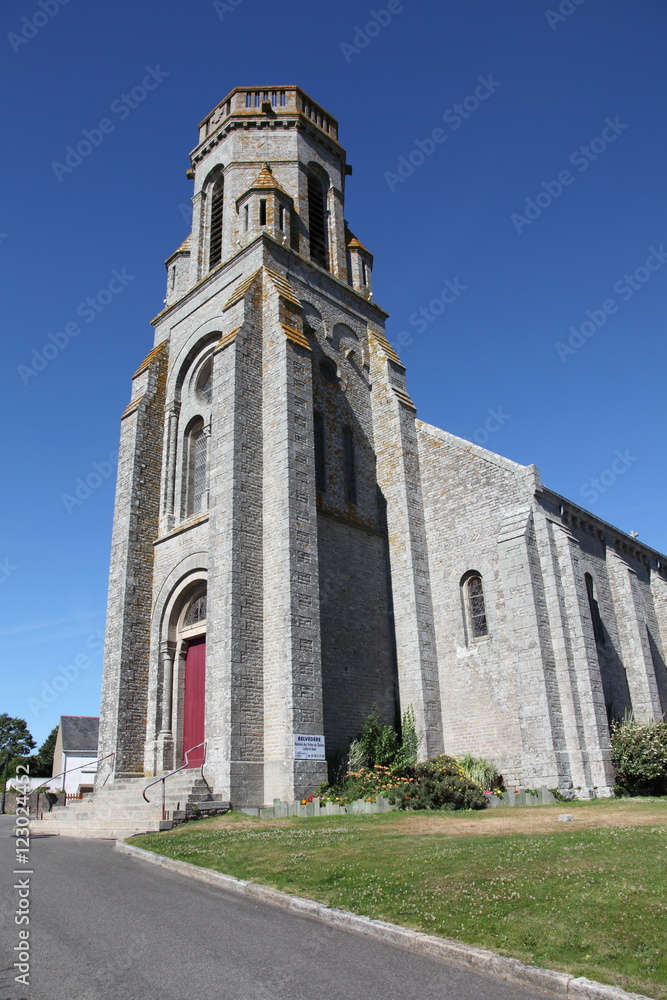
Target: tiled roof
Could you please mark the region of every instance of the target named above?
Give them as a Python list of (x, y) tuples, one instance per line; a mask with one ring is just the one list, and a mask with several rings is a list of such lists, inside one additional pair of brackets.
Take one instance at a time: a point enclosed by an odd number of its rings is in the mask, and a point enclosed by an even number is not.
[(285, 194), (286, 193), (277, 181), (271, 170), (269, 164), (265, 163), (262, 169), (250, 189), (250, 190), (259, 188), (264, 189), (277, 190)]
[(99, 735), (99, 717), (71, 716), (61, 716), (60, 723), (62, 738), (62, 745), (63, 751), (72, 751), (76, 750), (97, 752)]

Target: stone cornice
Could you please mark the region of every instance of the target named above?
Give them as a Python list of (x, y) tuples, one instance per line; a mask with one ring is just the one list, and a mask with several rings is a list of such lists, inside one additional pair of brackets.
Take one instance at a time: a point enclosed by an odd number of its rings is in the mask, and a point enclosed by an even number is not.
[(193, 167), (204, 160), (206, 156), (230, 134), (238, 129), (247, 130), (252, 129), (289, 130), (294, 128), (314, 138), (337, 157), (345, 159), (345, 151), (338, 141), (321, 129), (301, 111), (291, 111), (272, 117), (255, 113), (246, 115), (236, 112), (229, 115), (214, 132), (190, 152), (190, 160)]
[(179, 298), (164, 309), (151, 320), (151, 324), (155, 326), (174, 310), (184, 304), (191, 297), (217, 278), (223, 270), (237, 264), (252, 252), (260, 241), (265, 240), (270, 246), (280, 248), (284, 253), (296, 259), (318, 274), (324, 277), (335, 286), (344, 289), (346, 294), (354, 295), (359, 301), (364, 303), (366, 309), (370, 307), (384, 319), (388, 318), (389, 313), (373, 301), (368, 299), (346, 282), (339, 278), (329, 271), (320, 267), (304, 256), (284, 246), (269, 234), (264, 232), (260, 234), (252, 241), (231, 258), (223, 262), (196, 283)]
[(209, 521), (209, 512), (198, 516), (194, 519), (192, 519), (179, 525), (167, 533), (157, 538), (153, 542), (154, 547), (185, 532), (193, 529)]
[(655, 560), (662, 569), (667, 569), (667, 556), (624, 532), (619, 528), (601, 519), (567, 498), (562, 496), (545, 487), (542, 494), (545, 499), (559, 503), (561, 510), (561, 517), (564, 524), (584, 531), (612, 544), (617, 551), (623, 552), (639, 561), (647, 563)]

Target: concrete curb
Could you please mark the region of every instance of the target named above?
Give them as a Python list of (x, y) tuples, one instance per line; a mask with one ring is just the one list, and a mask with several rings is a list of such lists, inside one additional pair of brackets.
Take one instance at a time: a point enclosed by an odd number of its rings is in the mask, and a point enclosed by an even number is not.
[(331, 925), (366, 934), (375, 938), (433, 958), (457, 963), (475, 971), (546, 992), (554, 996), (572, 998), (576, 1000), (652, 1000), (642, 995), (628, 992), (580, 977), (527, 965), (519, 961), (454, 941), (417, 932), (389, 923), (361, 916), (264, 886), (150, 852), (118, 840), (115, 848), (128, 855), (160, 866), (170, 871), (212, 884), (231, 892), (249, 897), (312, 917)]

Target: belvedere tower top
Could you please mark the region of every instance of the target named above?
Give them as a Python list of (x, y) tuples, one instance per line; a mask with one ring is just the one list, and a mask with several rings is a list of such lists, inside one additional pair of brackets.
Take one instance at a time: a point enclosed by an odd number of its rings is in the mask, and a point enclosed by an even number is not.
[(199, 145), (192, 156), (194, 161), (204, 154), (200, 147), (215, 136), (219, 142), (223, 136), (235, 128), (293, 127), (297, 124), (312, 123), (332, 140), (338, 143), (338, 122), (298, 87), (291, 85), (264, 87), (236, 87), (207, 116), (199, 125)]
[(373, 259), (369, 251), (352, 235), (344, 219), (345, 178), (353, 172), (338, 141), (338, 121), (295, 85), (234, 88), (199, 124), (199, 142), (190, 155), (188, 178), (194, 182), (192, 232), (168, 260), (167, 307), (172, 305), (199, 282), (246, 251), (262, 235), (338, 278), (369, 300), (372, 296), (371, 275)]

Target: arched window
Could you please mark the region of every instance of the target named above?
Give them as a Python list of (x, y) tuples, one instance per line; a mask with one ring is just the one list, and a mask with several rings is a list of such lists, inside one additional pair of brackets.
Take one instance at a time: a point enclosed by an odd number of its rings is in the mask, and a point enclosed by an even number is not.
[(468, 577), (464, 585), (467, 610), (471, 639), (477, 639), (488, 635), (488, 626), (486, 613), (482, 579), (479, 574), (474, 574)]
[(206, 621), (207, 613), (207, 594), (203, 593), (192, 601), (186, 615), (184, 623), (184, 627), (191, 627)]
[(328, 269), (327, 213), (326, 206), (326, 191), (322, 179), (312, 172), (308, 173), (308, 199), (309, 219), (310, 253), (311, 260), (322, 267)]
[(212, 369), (212, 359), (209, 358), (202, 367), (197, 377), (196, 386), (196, 394), (199, 401), (210, 405), (212, 398), (212, 384), (213, 380)]
[(347, 503), (353, 504), (357, 503), (356, 471), (355, 464), (354, 439), (352, 429), (348, 426), (343, 427), (343, 451), (344, 473), (345, 497)]
[(187, 493), (186, 514), (189, 516), (197, 513), (204, 509), (204, 500), (206, 489), (207, 467), (207, 437), (203, 419), (199, 418), (191, 426), (186, 438), (186, 471)]
[(224, 180), (222, 175), (216, 182), (213, 188), (211, 196), (210, 239), (209, 246), (209, 270), (213, 268), (222, 261), (222, 238), (223, 212)]
[(595, 640), (598, 645), (604, 646), (606, 643), (605, 630), (599, 608), (599, 604), (596, 595), (595, 585), (591, 574), (586, 573), (584, 577), (585, 581), (590, 612)]

